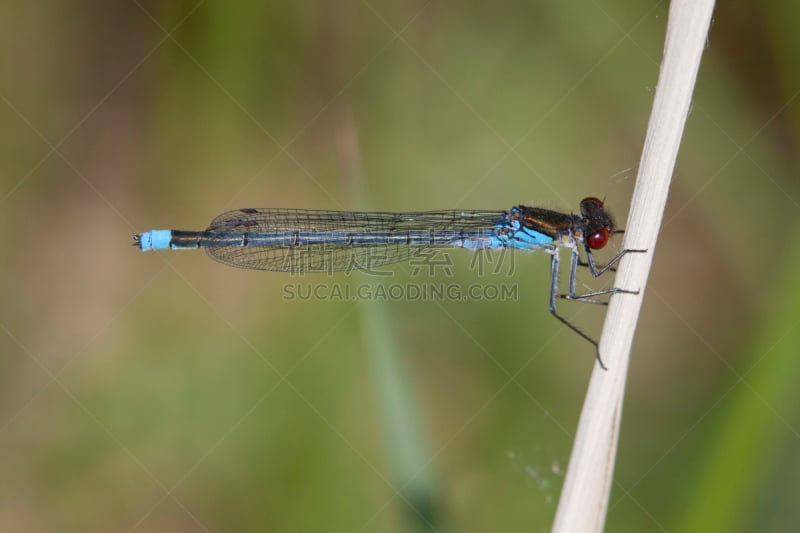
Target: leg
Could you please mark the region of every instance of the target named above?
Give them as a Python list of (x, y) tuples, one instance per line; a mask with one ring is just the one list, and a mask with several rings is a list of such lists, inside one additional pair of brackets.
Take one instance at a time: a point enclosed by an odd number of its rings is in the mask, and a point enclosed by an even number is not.
[[(592, 300), (593, 297), (620, 293), (627, 294), (638, 294), (640, 291), (632, 291), (618, 288), (614, 288), (582, 294), (577, 294), (576, 288), (577, 282), (577, 267), (581, 264), (579, 251), (576, 246), (571, 252), (569, 287), (569, 294), (558, 294), (558, 278), (560, 267), (560, 260), (558, 250), (554, 250), (551, 265), (550, 311), (553, 316), (580, 336), (592, 344), (596, 350), (596, 358), (601, 368), (607, 370), (600, 355), (598, 342), (593, 339), (557, 312), (556, 307), (556, 299), (560, 298), (602, 305), (607, 305), (607, 302)], [(589, 267), (594, 277), (598, 277), (609, 269), (614, 270), (614, 265), (627, 253), (642, 253), (647, 250), (639, 250), (627, 249), (622, 251), (603, 267), (598, 268), (594, 260), (590, 249), (586, 246), (587, 260), (585, 265)]]
[[(638, 294), (640, 291), (632, 291), (616, 288), (609, 289), (582, 294), (576, 294), (576, 285), (577, 267), (583, 264), (589, 266), (593, 269), (593, 274), (596, 278), (607, 270), (625, 254), (623, 253), (639, 250), (628, 250), (619, 254), (606, 266), (598, 270), (595, 264), (590, 249), (587, 250), (588, 263), (581, 263), (578, 248), (576, 247), (572, 249), (571, 258), (569, 289), (569, 294), (558, 294), (559, 298), (601, 305), (607, 305), (608, 302), (592, 300), (591, 298), (599, 296), (619, 293), (630, 294)], [(612, 271), (616, 269), (611, 268)]]
[(648, 250), (636, 249), (625, 249), (620, 252), (605, 265), (599, 268), (594, 261), (593, 255), (588, 245), (585, 247), (587, 258), (587, 264), (594, 277), (598, 277), (609, 269), (615, 270), (614, 264), (615, 266), (623, 256), (629, 253), (643, 253)]
[(578, 301), (585, 303), (590, 303), (604, 305), (608, 305), (608, 302), (604, 301), (598, 301), (589, 299), (597, 296), (619, 294), (617, 293), (626, 294), (639, 294), (639, 290), (628, 290), (616, 288), (609, 289), (591, 292), (583, 294), (576, 294), (572, 295), (568, 294), (559, 294), (558, 297), (564, 299)]
[[(558, 296), (558, 280), (560, 261), (558, 248), (552, 252), (551, 273), (551, 282), (549, 304), (549, 309), (552, 315), (562, 323), (594, 346), (596, 351), (596, 358), (601, 368), (607, 370), (600, 356), (598, 343), (561, 315), (559, 315), (556, 309), (556, 301)], [(574, 259), (575, 255), (574, 253), (571, 267), (570, 286), (571, 292), (574, 292), (574, 272), (577, 266)]]
[[(583, 267), (589, 267), (589, 263), (581, 260), (578, 261), (578, 266)], [(609, 271), (614, 272), (617, 270), (615, 266), (611, 266), (613, 267), (608, 268)]]

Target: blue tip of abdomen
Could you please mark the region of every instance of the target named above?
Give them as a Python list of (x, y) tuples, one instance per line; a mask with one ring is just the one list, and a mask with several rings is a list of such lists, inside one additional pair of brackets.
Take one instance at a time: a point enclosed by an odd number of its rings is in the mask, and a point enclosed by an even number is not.
[(169, 249), (172, 236), (172, 230), (152, 230), (135, 236), (136, 243), (138, 243), (141, 251), (156, 250), (162, 250)]

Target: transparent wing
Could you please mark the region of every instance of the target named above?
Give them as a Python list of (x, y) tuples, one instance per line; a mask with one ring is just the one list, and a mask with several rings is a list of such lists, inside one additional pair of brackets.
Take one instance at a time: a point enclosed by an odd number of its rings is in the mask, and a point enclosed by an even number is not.
[[(457, 210), (403, 213), (323, 211), (262, 208), (253, 208), (226, 212), (214, 219), (206, 232), (248, 232), (254, 234), (276, 234), (311, 233), (332, 238), (312, 244), (283, 244), (279, 245), (206, 248), (207, 254), (215, 260), (228, 265), (242, 268), (299, 273), (349, 271), (355, 270), (370, 271), (384, 265), (408, 260), (433, 247), (442, 246), (457, 246), (466, 242), (474, 243), (491, 239), (498, 224), (505, 220), (504, 212), (495, 211), (469, 211)], [(375, 235), (388, 242), (355, 243), (347, 236), (354, 235)], [(424, 234), (432, 236), (422, 244), (415, 237)]]

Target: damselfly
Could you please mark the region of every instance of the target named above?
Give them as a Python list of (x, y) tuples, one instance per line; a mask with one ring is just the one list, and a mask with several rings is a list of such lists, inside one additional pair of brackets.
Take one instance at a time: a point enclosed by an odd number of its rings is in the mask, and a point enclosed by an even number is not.
[[(550, 312), (561, 322), (596, 347), (598, 363), (604, 368), (597, 342), (557, 312), (556, 301), (560, 298), (598, 304), (608, 304), (593, 298), (620, 293), (635, 294), (639, 292), (614, 288), (580, 294), (576, 292), (577, 267), (585, 265), (596, 278), (610, 269), (626, 254), (645, 250), (622, 250), (603, 267), (595, 263), (592, 251), (604, 248), (612, 234), (620, 233), (600, 199), (589, 197), (581, 201), (579, 215), (520, 205), (504, 211), (454, 210), (400, 213), (382, 212), (354, 212), (261, 208), (247, 208), (227, 212), (219, 216), (203, 231), (156, 230), (134, 235), (134, 244), (142, 250), (191, 249), (202, 248), (216, 261), (239, 268), (298, 273), (312, 273), (370, 269), (410, 259), (433, 247), (458, 247), (474, 250), (496, 249), (545, 250), (552, 255), (549, 303)], [(559, 251), (562, 246), (571, 250), (568, 294), (558, 294)], [(585, 252), (586, 262), (581, 261), (580, 248)]]

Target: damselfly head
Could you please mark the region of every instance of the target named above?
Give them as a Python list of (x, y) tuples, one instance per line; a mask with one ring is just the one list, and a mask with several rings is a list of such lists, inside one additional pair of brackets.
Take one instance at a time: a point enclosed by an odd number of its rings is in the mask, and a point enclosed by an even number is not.
[(610, 214), (605, 211), (603, 201), (594, 197), (589, 197), (582, 200), (580, 205), (582, 218), (583, 232), (585, 241), (590, 249), (602, 249), (607, 243), (610, 236), (614, 231), (614, 223)]

